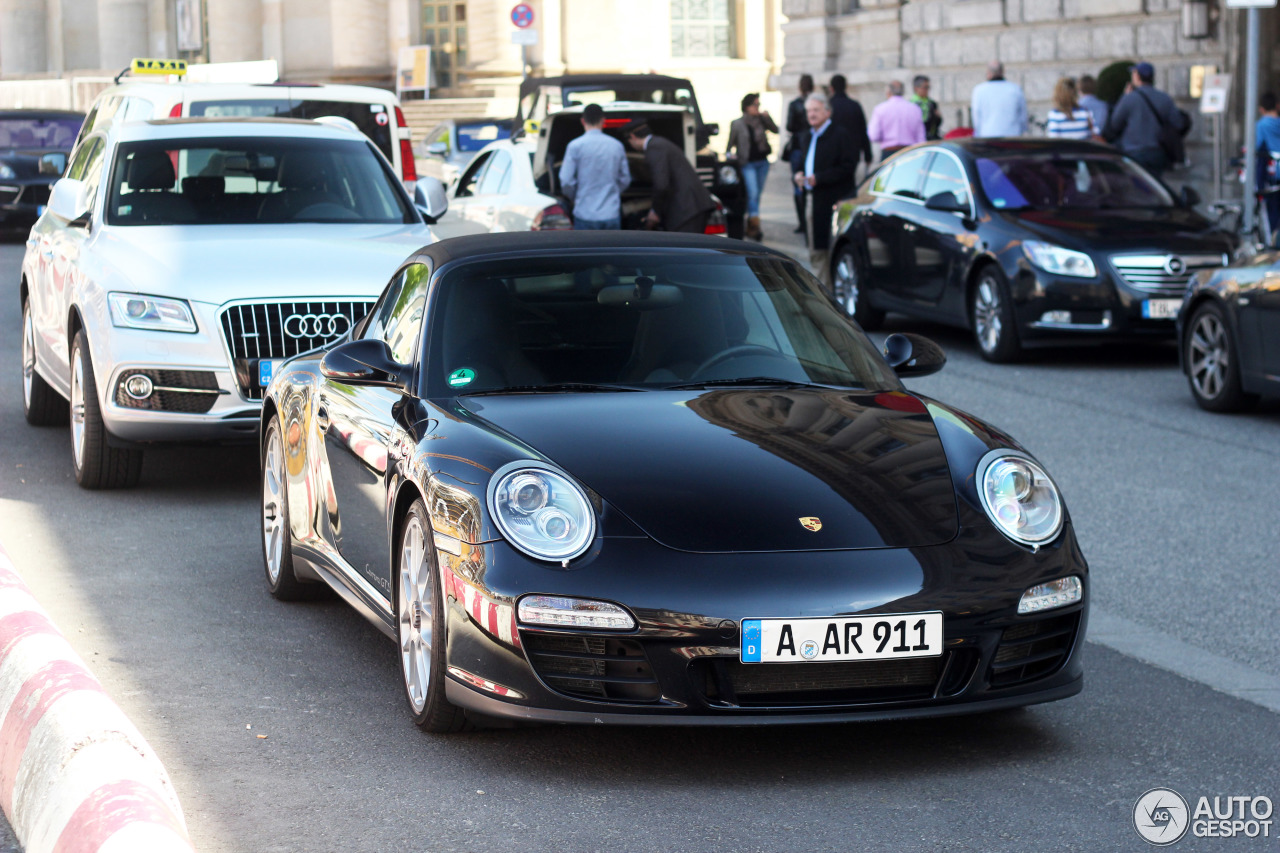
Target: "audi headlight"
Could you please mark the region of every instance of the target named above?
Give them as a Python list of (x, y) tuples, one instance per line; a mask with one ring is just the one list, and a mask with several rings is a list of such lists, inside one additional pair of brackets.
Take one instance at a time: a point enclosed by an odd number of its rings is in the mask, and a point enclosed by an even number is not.
[(1061, 532), (1063, 521), (1062, 503), (1056, 486), (1042, 467), (1036, 462), (1023, 454), (1005, 449), (990, 451), (979, 463), (977, 473), (980, 499), (989, 518), (1004, 534), (1016, 542), (1036, 548), (1052, 540)]
[(550, 467), (534, 461), (522, 461), (503, 466), (491, 478), (488, 490), (488, 502), (498, 528), (513, 546), (538, 560), (569, 561), (586, 551), (595, 536), (595, 514), (582, 489), (565, 475)]
[(186, 301), (138, 294), (114, 292), (107, 294), (113, 326), (172, 332), (193, 333), (198, 330), (191, 311)]
[(739, 181), (739, 175), (736, 169), (732, 166), (727, 164), (721, 166), (718, 173), (719, 177), (719, 183), (726, 185), (736, 185)]
[(16, 172), (7, 164), (0, 162), (0, 179), (12, 179), (16, 178)]
[(1023, 243), (1024, 253), (1033, 264), (1047, 272), (1064, 276), (1090, 278), (1097, 276), (1096, 268), (1092, 259), (1088, 254), (1047, 243), (1025, 239)]

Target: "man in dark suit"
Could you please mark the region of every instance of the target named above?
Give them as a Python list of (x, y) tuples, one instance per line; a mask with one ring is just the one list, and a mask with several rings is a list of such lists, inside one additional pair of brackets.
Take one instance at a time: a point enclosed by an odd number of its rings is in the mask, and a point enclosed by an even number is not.
[(636, 121), (626, 127), (627, 143), (635, 150), (643, 153), (650, 172), (652, 187), (651, 209), (645, 219), (645, 226), (650, 229), (660, 227), (670, 232), (704, 233), (709, 217), (715, 206), (715, 202), (681, 148), (665, 138), (654, 135), (645, 121)]
[(868, 133), (868, 125), (865, 113), (859, 102), (846, 95), (847, 83), (846, 78), (839, 73), (832, 77), (830, 82), (831, 94), (829, 98), (832, 122), (846, 131), (854, 147), (855, 177), (858, 160), (865, 159), (869, 169), (873, 161), (872, 148)]
[(809, 232), (810, 264), (813, 272), (830, 287), (829, 248), (833, 206), (852, 193), (854, 173), (858, 162), (857, 152), (846, 131), (834, 123), (829, 102), (825, 96), (814, 93), (805, 102), (809, 131), (794, 148), (791, 164), (794, 184), (805, 191), (808, 205), (807, 218)]

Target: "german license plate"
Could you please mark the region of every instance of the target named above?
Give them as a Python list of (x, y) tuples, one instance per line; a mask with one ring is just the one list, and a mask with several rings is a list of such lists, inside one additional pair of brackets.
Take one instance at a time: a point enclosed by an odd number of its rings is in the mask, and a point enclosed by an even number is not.
[(273, 376), (275, 361), (271, 360), (260, 360), (258, 364), (259, 368), (259, 384), (262, 388), (266, 388), (269, 384)]
[(1175, 319), (1182, 305), (1182, 299), (1151, 299), (1142, 301), (1142, 317), (1149, 319)]
[(774, 619), (743, 619), (741, 661), (745, 663), (793, 663), (872, 660), (940, 656), (943, 649), (943, 619), (941, 611), (917, 613), (822, 618)]

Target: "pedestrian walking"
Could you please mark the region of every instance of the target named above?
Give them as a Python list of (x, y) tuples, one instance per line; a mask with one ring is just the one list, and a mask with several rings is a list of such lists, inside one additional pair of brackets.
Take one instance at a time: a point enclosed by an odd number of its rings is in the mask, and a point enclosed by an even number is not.
[(929, 98), (931, 83), (929, 76), (918, 75), (913, 78), (913, 91), (908, 100), (920, 108), (925, 128), (926, 140), (936, 140), (940, 138), (940, 128), (943, 121), (937, 102)]
[(1027, 127), (1027, 109), (1024, 93), (1017, 84), (1005, 79), (1003, 64), (997, 60), (988, 64), (987, 75), (988, 79), (974, 88), (971, 98), (971, 118), (974, 137), (1015, 137), (1024, 135)]
[(1149, 62), (1138, 62), (1131, 70), (1131, 80), (1129, 90), (1115, 105), (1103, 133), (1104, 138), (1143, 166), (1159, 179), (1165, 169), (1183, 159), (1182, 137), (1190, 127), (1189, 118), (1178, 109), (1172, 97), (1154, 87), (1154, 68)]
[(604, 113), (599, 104), (590, 104), (584, 108), (581, 118), (584, 133), (569, 143), (559, 173), (560, 185), (566, 197), (573, 202), (573, 220), (575, 230), (619, 230), (621, 226), (621, 192), (631, 184), (631, 178), (624, 146), (617, 140), (603, 133)]
[(1046, 133), (1049, 137), (1071, 139), (1088, 140), (1097, 134), (1090, 112), (1078, 104), (1076, 83), (1072, 78), (1062, 77), (1055, 86), (1052, 100), (1053, 108), (1047, 113)]
[[(804, 100), (814, 91), (814, 82), (812, 76), (806, 73), (801, 75), (798, 84), (800, 95), (789, 103), (786, 124), (786, 129), (789, 135), (782, 157), (786, 162), (790, 164), (798, 139), (807, 133), (808, 129)], [(797, 186), (793, 188), (793, 198), (796, 210), (798, 225), (794, 233), (806, 233), (805, 196), (804, 190)]]
[(905, 87), (901, 81), (894, 80), (889, 83), (886, 90), (887, 100), (876, 107), (873, 111), (869, 128), (870, 139), (881, 147), (881, 160), (885, 159), (905, 147), (925, 141), (925, 127), (920, 108), (904, 98)]
[(1079, 104), (1091, 113), (1096, 134), (1100, 136), (1107, 123), (1110, 110), (1110, 105), (1096, 95), (1097, 82), (1093, 75), (1081, 75), (1078, 82)]
[(829, 99), (832, 121), (847, 133), (855, 148), (855, 172), (853, 180), (856, 180), (856, 166), (859, 160), (864, 159), (869, 169), (874, 160), (868, 132), (868, 125), (865, 113), (860, 103), (847, 95), (847, 81), (844, 75), (836, 74), (830, 80), (830, 94)]
[(821, 94), (813, 93), (808, 96), (805, 103), (809, 131), (797, 146), (791, 162), (794, 184), (805, 192), (810, 264), (815, 274), (829, 287), (831, 283), (829, 264), (829, 248), (833, 206), (840, 200), (852, 192), (854, 175), (858, 161), (857, 148), (844, 129), (834, 124), (829, 100)]
[(760, 109), (759, 93), (749, 93), (741, 101), (742, 116), (730, 124), (729, 149), (742, 173), (747, 195), (747, 221), (744, 236), (758, 241), (762, 239), (759, 210), (760, 197), (766, 181), (770, 165), (768, 158), (772, 151), (766, 133), (778, 133), (778, 127), (767, 112)]
[[(1263, 190), (1280, 187), (1280, 115), (1276, 94), (1269, 92), (1260, 97), (1259, 118), (1256, 124), (1255, 143), (1258, 150), (1258, 189)], [(1271, 237), (1280, 225), (1280, 192), (1269, 192), (1263, 196), (1267, 216), (1268, 244), (1275, 245)]]
[(651, 208), (643, 221), (647, 229), (661, 228), (669, 232), (704, 233), (708, 219), (715, 206), (715, 202), (681, 148), (667, 139), (654, 135), (645, 120), (638, 120), (625, 127), (628, 144), (636, 151), (643, 153), (651, 175), (652, 187)]

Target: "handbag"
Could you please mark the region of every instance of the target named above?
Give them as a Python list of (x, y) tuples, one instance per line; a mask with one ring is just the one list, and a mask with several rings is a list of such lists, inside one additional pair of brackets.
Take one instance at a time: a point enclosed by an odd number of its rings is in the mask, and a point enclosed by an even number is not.
[(1138, 87), (1134, 90), (1140, 95), (1156, 119), (1160, 127), (1159, 144), (1162, 150), (1171, 164), (1181, 164), (1185, 159), (1185, 149), (1183, 138), (1190, 130), (1192, 119), (1185, 111), (1175, 107), (1181, 119), (1182, 129), (1176, 128), (1164, 121), (1159, 112), (1143, 90), (1144, 87)]

